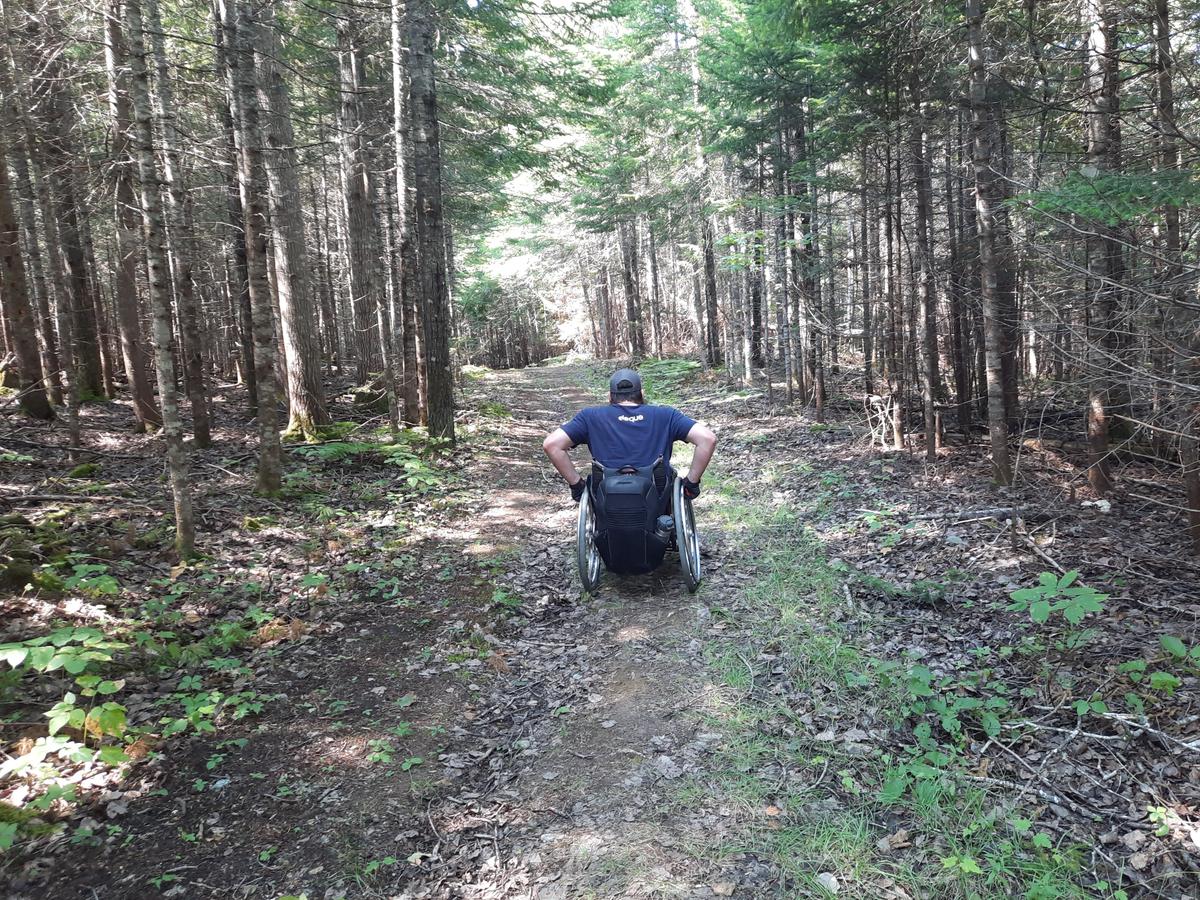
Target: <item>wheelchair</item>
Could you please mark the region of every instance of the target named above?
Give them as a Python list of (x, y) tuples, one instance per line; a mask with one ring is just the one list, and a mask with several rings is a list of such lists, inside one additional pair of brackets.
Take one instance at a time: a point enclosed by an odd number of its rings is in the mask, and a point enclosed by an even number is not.
[(659, 568), (668, 550), (678, 552), (680, 566), (689, 592), (695, 593), (702, 581), (699, 539), (691, 500), (683, 494), (681, 478), (660, 459), (651, 466), (610, 468), (594, 463), (579, 505), (577, 533), (577, 562), (583, 589), (590, 594), (594, 592), (605, 569), (619, 575), (647, 574)]

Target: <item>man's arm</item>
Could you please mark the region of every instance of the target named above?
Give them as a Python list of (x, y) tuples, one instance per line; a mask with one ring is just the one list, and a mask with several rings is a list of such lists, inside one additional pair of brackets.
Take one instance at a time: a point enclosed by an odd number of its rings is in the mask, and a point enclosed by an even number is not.
[(543, 449), (554, 467), (570, 486), (575, 487), (582, 479), (570, 458), (568, 451), (575, 445), (570, 437), (562, 428), (558, 428), (548, 435), (543, 443)]
[(687, 442), (693, 444), (696, 448), (688, 471), (687, 480), (694, 484), (698, 484), (713, 455), (717, 440), (715, 433), (703, 423), (696, 423), (689, 431), (686, 438)]

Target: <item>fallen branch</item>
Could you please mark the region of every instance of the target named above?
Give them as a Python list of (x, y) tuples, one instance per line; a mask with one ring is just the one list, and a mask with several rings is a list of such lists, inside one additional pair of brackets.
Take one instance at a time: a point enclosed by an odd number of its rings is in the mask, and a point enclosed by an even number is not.
[(943, 511), (919, 514), (909, 517), (914, 520), (922, 520), (944, 518), (953, 516), (962, 519), (970, 518), (978, 520), (994, 518), (998, 519), (1019, 517), (1022, 511), (1021, 507), (1003, 507), (975, 510)]
[(1003, 788), (1021, 793), (1031, 793), (1047, 803), (1052, 803), (1071, 811), (1084, 818), (1095, 821), (1104, 821), (1106, 816), (1097, 811), (1093, 811), (1053, 791), (1030, 785), (1024, 785), (1008, 780), (985, 776), (963, 775), (966, 780), (976, 783)]
[(1127, 715), (1118, 713), (1109, 712), (1102, 714), (1102, 718), (1119, 723), (1129, 728), (1152, 735), (1164, 742), (1190, 752), (1200, 754), (1200, 740), (1188, 742)]
[(1024, 530), (1024, 521), (1018, 517), (1015, 520), (1014, 532), (1033, 552), (1037, 556), (1053, 568), (1061, 575), (1066, 574), (1066, 569), (1039, 547), (1031, 536)]

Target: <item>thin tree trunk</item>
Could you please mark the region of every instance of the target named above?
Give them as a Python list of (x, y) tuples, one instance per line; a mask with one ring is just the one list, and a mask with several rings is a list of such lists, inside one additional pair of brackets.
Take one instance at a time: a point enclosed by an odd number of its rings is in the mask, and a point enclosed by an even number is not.
[(411, 225), (413, 220), (411, 163), (412, 157), (410, 104), (409, 45), (409, 25), (404, 0), (391, 0), (391, 39), (393, 94), (393, 129), (395, 148), (395, 223), (400, 262), (400, 293), (397, 306), (400, 313), (401, 367), (402, 376), (400, 389), (403, 405), (403, 418), (406, 423), (415, 424), (420, 421), (420, 382), (417, 357), (419, 325), (415, 267), (416, 259)]
[[(1087, 430), (1089, 449), (1089, 482), (1098, 495), (1104, 496), (1112, 490), (1113, 485), (1108, 457), (1111, 406), (1116, 402), (1112, 371), (1119, 348), (1118, 325), (1119, 295), (1123, 273), (1122, 250), (1111, 229), (1104, 224), (1095, 224), (1087, 242), (1090, 294), (1089, 311), (1091, 338)], [(1098, 174), (1112, 171), (1115, 152), (1116, 61), (1112, 47), (1114, 35), (1104, 0), (1083, 0), (1083, 19), (1087, 28), (1086, 83), (1088, 98), (1086, 118), (1087, 158), (1092, 170)]]
[(35, 328), (24, 266), (20, 250), (20, 232), (9, 188), (6, 147), (0, 141), (0, 284), (4, 315), (8, 329), (8, 340), (15, 353), (19, 376), (17, 386), (20, 407), (28, 416), (43, 420), (51, 420), (55, 417), (45, 390), (42, 368), (35, 335)]
[(647, 234), (650, 277), (650, 288), (651, 321), (653, 334), (653, 355), (661, 359), (663, 355), (663, 337), (662, 306), (659, 276), (658, 257), (657, 247), (653, 225), (649, 220), (646, 227)]
[(957, 424), (965, 439), (969, 441), (971, 422), (970, 379), (965, 348), (965, 318), (963, 306), (962, 263), (960, 244), (961, 234), (958, 212), (958, 200), (961, 193), (955, 189), (950, 141), (948, 136), (946, 146), (945, 199), (950, 270), (948, 280), (948, 292), (950, 308), (950, 334), (953, 375), (955, 384), (955, 403)]
[(275, 283), (277, 291), (289, 410), (288, 432), (313, 440), (319, 437), (318, 429), (330, 424), (322, 380), (307, 249), (289, 92), (277, 60), (282, 56), (274, 10), (270, 4), (263, 6), (256, 50), (260, 107), (264, 113), (265, 134), (268, 150), (263, 154), (268, 181)]
[(282, 483), (282, 456), (279, 422), (279, 399), (276, 369), (276, 341), (268, 272), (266, 180), (264, 167), (259, 107), (253, 67), (255, 24), (248, 6), (233, 0), (218, 0), (227, 50), (226, 58), (233, 118), (238, 135), (240, 196), (242, 204), (254, 351), (254, 367), (258, 393), (258, 427), (260, 448), (256, 487), (258, 493), (270, 496), (278, 494)]
[(936, 394), (939, 377), (936, 312), (937, 302), (935, 283), (936, 274), (931, 236), (932, 185), (919, 73), (920, 61), (919, 57), (914, 61), (911, 85), (913, 122), (911, 126), (910, 147), (915, 180), (919, 307), (923, 336), (923, 362), (921, 376), (925, 439), (925, 456), (927, 461), (937, 461), (936, 412)]
[(430, 0), (414, 0), (409, 16), (411, 85), (410, 89), (416, 219), (420, 276), (421, 317), (423, 329), (428, 401), (428, 425), (430, 435), (453, 443), (455, 437), (453, 383), (449, 343), (450, 319), (445, 250), (442, 191), (442, 162), (435, 74), (434, 38), (434, 12)]
[(634, 359), (645, 355), (644, 336), (642, 327), (638, 279), (636, 269), (636, 238), (631, 235), (635, 226), (626, 221), (621, 221), (618, 226), (618, 234), (622, 265), (622, 281), (625, 304), (627, 328), (627, 341), (626, 350)]
[(193, 270), (197, 254), (191, 205), (183, 184), (173, 88), (166, 60), (165, 40), (157, 0), (144, 0), (149, 46), (154, 57), (155, 73), (153, 100), (155, 114), (161, 122), (162, 170), (167, 200), (167, 238), (173, 274), (182, 347), (181, 357), (185, 388), (191, 408), (193, 437), (197, 446), (203, 448), (212, 444), (208, 388), (204, 366), (204, 332)]
[(237, 126), (234, 120), (233, 73), (235, 48), (227, 44), (227, 38), (232, 36), (232, 29), (227, 36), (219, 0), (213, 0), (214, 36), (217, 76), (225, 82), (226, 102), (218, 108), (224, 134), (224, 149), (228, 159), (228, 173), (226, 185), (226, 210), (232, 238), (231, 245), (234, 258), (234, 273), (236, 280), (231, 286), (232, 298), (235, 306), (240, 368), (247, 389), (249, 413), (253, 416), (258, 413), (258, 389), (254, 361), (253, 336), (246, 235), (239, 174), (241, 164), (238, 146)]
[(965, 0), (970, 50), (970, 73), (969, 94), (972, 112), (973, 151), (981, 292), (983, 307), (988, 409), (988, 426), (991, 445), (993, 481), (1002, 485), (1011, 485), (1013, 476), (1009, 455), (1008, 428), (1005, 407), (1002, 351), (1004, 340), (998, 291), (995, 240), (994, 182), (997, 174), (993, 167), (994, 135), (989, 108), (989, 76), (986, 70), (982, 4), (982, 0)]
[(137, 291), (137, 272), (142, 254), (138, 239), (139, 222), (133, 182), (136, 163), (130, 152), (129, 137), (132, 125), (125, 54), (121, 39), (121, 0), (110, 0), (110, 10), (107, 18), (105, 52), (109, 84), (109, 104), (112, 127), (111, 149), (113, 168), (117, 264), (115, 268), (115, 294), (117, 323), (125, 369), (139, 431), (162, 425), (162, 418), (155, 401), (148, 373), (149, 360), (142, 344), (139, 303)]
[(341, 132), (344, 202), (347, 226), (346, 233), (357, 361), (356, 376), (359, 384), (366, 384), (371, 373), (379, 371), (382, 364), (380, 336), (377, 330), (377, 293), (382, 289), (372, 240), (374, 224), (372, 210), (373, 185), (360, 94), (363, 88), (362, 55), (357, 32), (360, 26), (354, 21), (339, 20), (337, 31), (340, 81), (339, 127)]
[[(3, 104), (3, 115), (0, 120), (12, 138), (9, 156), (15, 178), (14, 185), (21, 224), (27, 236), (28, 254), (35, 287), (34, 308), (45, 385), (52, 403), (61, 405), (64, 401), (60, 377), (62, 366), (51, 312), (52, 306), (63, 302), (64, 279), (61, 273), (61, 254), (57, 249), (56, 232), (52, 218), (45, 218), (43, 230), (46, 242), (46, 255), (44, 259), (38, 238), (37, 209), (47, 198), (45, 180), (31, 177), (31, 169), (36, 167), (37, 144), (26, 117), (30, 106), (24, 82), (18, 88), (13, 57), (14, 48), (10, 45), (0, 51), (0, 100)], [(10, 34), (4, 8), (0, 3), (0, 33)], [(51, 267), (47, 278), (46, 263)]]
[(146, 250), (147, 272), (152, 315), (152, 333), (165, 439), (167, 447), (167, 470), (174, 502), (176, 531), (175, 548), (181, 558), (190, 557), (194, 551), (194, 526), (182, 429), (175, 392), (175, 374), (173, 358), (169, 264), (166, 252), (165, 224), (160, 193), (160, 179), (154, 154), (149, 82), (141, 12), (139, 0), (124, 0), (124, 21), (129, 50), (131, 74), (130, 85), (134, 119), (134, 150), (137, 157)]
[(868, 182), (869, 172), (867, 158), (867, 143), (864, 137), (860, 147), (860, 169), (861, 173), (860, 198), (861, 261), (862, 275), (861, 279), (863, 312), (862, 327), (862, 342), (864, 361), (864, 392), (869, 396), (873, 394), (873, 355), (874, 351), (872, 330), (873, 324), (872, 316), (873, 294), (872, 265), (877, 261), (878, 249), (877, 234), (873, 239), (869, 229)]

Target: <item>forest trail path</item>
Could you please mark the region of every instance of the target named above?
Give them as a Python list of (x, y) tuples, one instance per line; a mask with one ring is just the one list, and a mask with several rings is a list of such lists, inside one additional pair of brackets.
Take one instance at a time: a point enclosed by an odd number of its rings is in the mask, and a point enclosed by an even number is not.
[[(458, 822), (461, 832), (448, 870), (430, 879), (429, 886), (443, 896), (564, 898), (658, 894), (710, 896), (703, 871), (711, 867), (688, 851), (711, 840), (713, 821), (679, 815), (683, 791), (718, 735), (704, 731), (700, 716), (708, 688), (699, 634), (720, 591), (719, 578), (699, 595), (688, 595), (672, 554), (655, 574), (639, 578), (605, 577), (594, 599), (567, 598), (543, 626), (535, 622), (505, 649), (510, 679), (498, 706), (517, 709), (502, 719), (507, 731), (506, 762), (491, 772), (477, 772), (484, 794), (467, 802), (452, 796), (431, 808), (431, 818), (443, 838)], [(573, 569), (576, 508), (540, 450), (541, 438), (581, 406), (598, 400), (578, 387), (587, 375), (575, 367), (553, 367), (494, 375), (513, 414), (508, 456), (490, 477), (496, 488), (478, 518), (517, 539), (518, 572), (534, 572), (553, 593), (578, 591)], [(481, 743), (497, 746), (495, 731), (480, 736)], [(719, 556), (705, 560), (719, 570)]]

